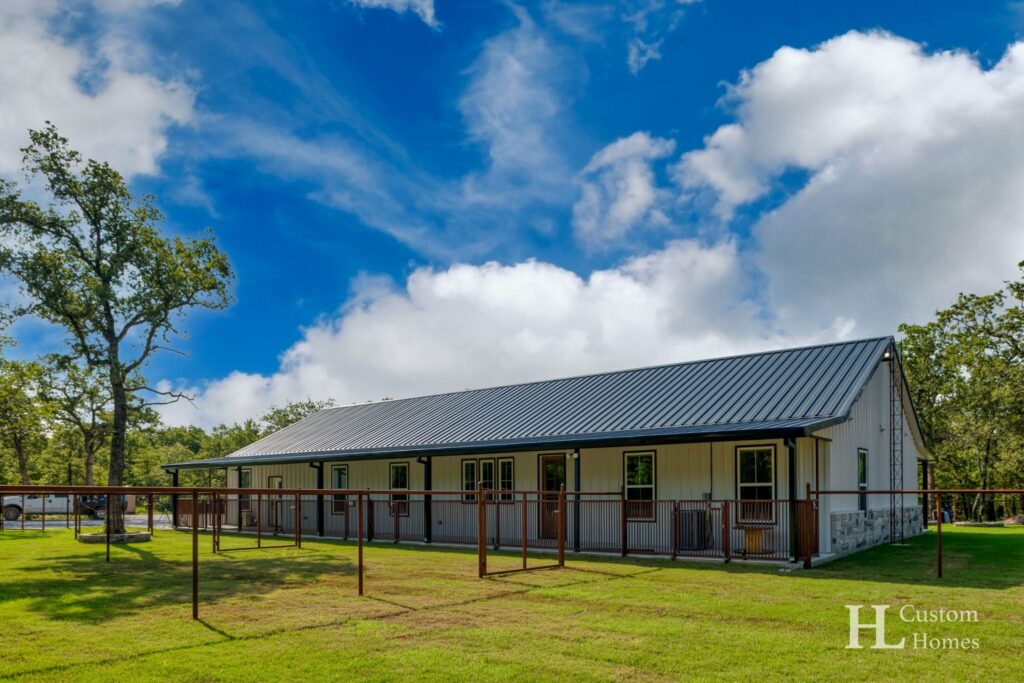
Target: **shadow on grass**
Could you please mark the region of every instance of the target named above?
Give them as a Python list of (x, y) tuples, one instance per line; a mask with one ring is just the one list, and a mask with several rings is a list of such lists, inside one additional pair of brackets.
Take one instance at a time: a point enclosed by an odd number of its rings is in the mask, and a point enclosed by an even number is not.
[[(191, 555), (189, 546), (178, 547), (172, 555), (158, 555), (145, 544), (119, 544), (112, 546), (111, 563), (104, 562), (105, 549), (102, 545), (94, 546), (100, 552), (49, 556), (42, 552), (38, 559), (38, 572), (32, 567), (22, 567), (3, 581), (0, 603), (24, 599), (24, 608), (56, 621), (91, 622), (136, 613), (142, 608), (189, 604), (191, 600)], [(354, 576), (357, 568), (344, 556), (290, 549), (245, 553), (244, 561), (234, 555), (211, 556), (208, 536), (199, 561), (201, 602), (206, 604), (239, 595), (254, 596), (285, 588), (309, 585), (322, 575)]]

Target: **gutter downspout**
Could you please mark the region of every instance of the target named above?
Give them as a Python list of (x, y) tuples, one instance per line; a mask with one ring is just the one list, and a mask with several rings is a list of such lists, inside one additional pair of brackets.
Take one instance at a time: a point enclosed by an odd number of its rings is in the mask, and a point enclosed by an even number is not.
[(797, 556), (797, 540), (796, 536), (797, 530), (796, 510), (797, 506), (797, 499), (796, 495), (797, 489), (797, 455), (796, 440), (793, 438), (787, 438), (784, 443), (788, 453), (788, 492), (790, 555), (795, 561)]
[[(432, 542), (432, 496), (426, 493), (424, 496), (423, 534), (424, 542), (428, 544)], [(424, 466), (424, 491), (432, 491), (432, 457), (426, 456), (418, 456), (415, 461)]]
[[(317, 536), (324, 537), (324, 498), (322, 494), (316, 495), (317, 507), (317, 513), (316, 517), (317, 531)], [(316, 470), (316, 489), (324, 489), (324, 464), (322, 461), (318, 463), (309, 463), (310, 467)]]

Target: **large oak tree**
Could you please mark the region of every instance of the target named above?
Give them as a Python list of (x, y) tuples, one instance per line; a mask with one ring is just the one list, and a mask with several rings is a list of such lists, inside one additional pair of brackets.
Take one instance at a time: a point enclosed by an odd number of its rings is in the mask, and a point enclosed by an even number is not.
[[(24, 149), (24, 170), (29, 181), (39, 180), (50, 200), (46, 207), (27, 197), (13, 182), (0, 180), (0, 262), (19, 281), (28, 302), (18, 313), (34, 315), (63, 327), (68, 333), (70, 355), (103, 372), (109, 385), (112, 408), (108, 484), (120, 486), (124, 482), (126, 433), (133, 396), (146, 396), (148, 404), (178, 400), (181, 394), (156, 390), (141, 379), (145, 364), (157, 351), (170, 349), (185, 313), (194, 308), (219, 309), (228, 306), (233, 275), (226, 255), (219, 250), (211, 233), (199, 239), (162, 236), (159, 226), (163, 218), (152, 196), (134, 197), (122, 176), (107, 163), (83, 159), (51, 123), (41, 130), (30, 131), (30, 145)], [(124, 529), (119, 509), (108, 523), (114, 532)], [(39, 188), (32, 186), (25, 194), (36, 193)]]

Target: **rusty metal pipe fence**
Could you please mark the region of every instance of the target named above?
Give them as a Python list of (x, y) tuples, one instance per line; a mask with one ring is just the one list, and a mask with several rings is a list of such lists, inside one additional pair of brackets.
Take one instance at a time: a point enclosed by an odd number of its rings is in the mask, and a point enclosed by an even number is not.
[[(76, 536), (82, 533), (83, 500), (88, 496), (105, 495), (108, 509), (114, 497), (129, 494), (147, 497), (148, 531), (153, 532), (153, 510), (167, 498), (175, 527), (192, 532), (193, 618), (199, 618), (199, 535), (208, 532), (213, 553), (278, 547), (301, 548), (303, 537), (317, 536), (357, 542), (358, 594), (364, 593), (364, 542), (422, 542), (477, 546), (480, 577), (496, 574), (487, 567), (488, 549), (522, 549), (524, 570), (563, 567), (565, 549), (626, 555), (633, 554), (730, 559), (803, 560), (806, 567), (818, 550), (818, 507), (821, 496), (890, 493), (931, 496), (937, 513), (937, 574), (942, 575), (942, 507), (944, 496), (967, 494), (1024, 494), (1024, 490), (922, 489), (894, 491), (832, 491), (808, 489), (802, 500), (630, 500), (624, 492), (508, 491), (443, 491), (146, 487), (0, 486), (0, 497), (66, 494), (65, 529), (73, 525)], [(529, 567), (526, 556), (529, 549), (556, 552), (557, 563)], [(109, 527), (105, 535), (108, 562), (111, 542)], [(11, 529), (0, 514), (0, 532)], [(24, 529), (24, 514), (15, 529)]]

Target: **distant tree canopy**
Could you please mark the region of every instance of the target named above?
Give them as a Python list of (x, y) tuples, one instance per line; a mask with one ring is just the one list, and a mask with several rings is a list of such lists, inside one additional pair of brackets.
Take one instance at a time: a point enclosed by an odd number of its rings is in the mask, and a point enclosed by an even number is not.
[[(1022, 278), (988, 295), (961, 294), (951, 307), (938, 312), (936, 319), (926, 325), (901, 325), (903, 358), (911, 390), (927, 441), (937, 460), (935, 484), (942, 487), (991, 488), (1024, 488), (1024, 261), (1020, 265)], [(977, 496), (969, 500), (963, 496), (959, 504), (966, 513), (978, 518), (993, 518), (997, 513), (994, 499)]]
[(328, 408), (334, 407), (335, 403), (333, 399), (318, 401), (308, 399), (304, 401), (287, 402), (283, 407), (272, 406), (259, 420), (260, 436), (264, 436), (282, 429), (308, 416)]
[(0, 358), (0, 448), (14, 459), (18, 484), (30, 484), (30, 458), (46, 444), (45, 432), (47, 419), (51, 414), (50, 405), (40, 399), (39, 392), (42, 369), (38, 363), (21, 361), (10, 361)]

